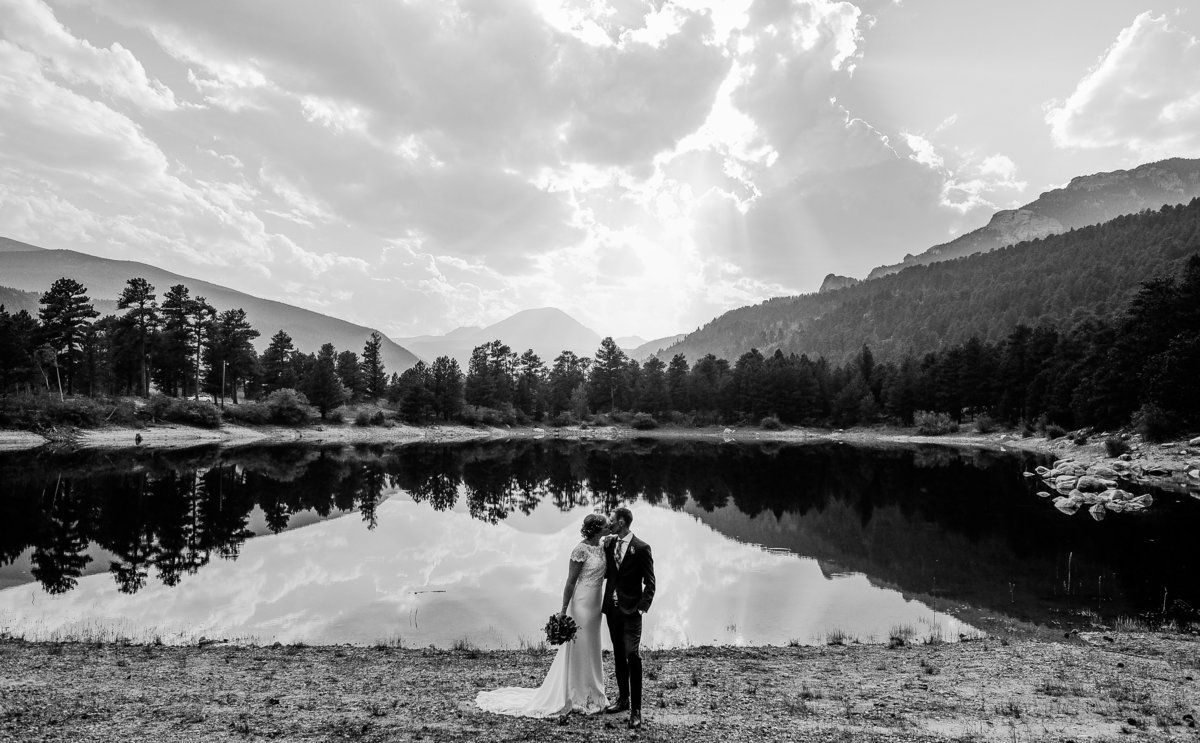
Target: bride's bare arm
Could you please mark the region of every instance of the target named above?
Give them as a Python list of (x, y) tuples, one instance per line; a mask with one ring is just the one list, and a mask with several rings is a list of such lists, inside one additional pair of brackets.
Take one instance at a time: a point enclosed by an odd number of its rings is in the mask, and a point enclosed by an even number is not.
[(569, 560), (569, 571), (563, 593), (563, 600), (561, 614), (565, 614), (572, 597), (576, 583), (581, 572), (584, 563), (573, 560)]

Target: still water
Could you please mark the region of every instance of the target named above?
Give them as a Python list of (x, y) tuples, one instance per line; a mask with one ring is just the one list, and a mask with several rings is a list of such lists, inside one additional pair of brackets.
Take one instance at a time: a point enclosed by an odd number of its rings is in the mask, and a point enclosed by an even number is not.
[(858, 448), (845, 445), (739, 445), (708, 443), (524, 441), (358, 448), (271, 447), (162, 453), (21, 454), (0, 458), (0, 631), (30, 639), (97, 636), (193, 643), (198, 638), (317, 643), (393, 643), (447, 646), (465, 640), (480, 647), (517, 647), (540, 640), (540, 627), (559, 604), (568, 556), (585, 514), (627, 504), (635, 514), (634, 532), (653, 546), (659, 589), (644, 630), (647, 645), (813, 643), (837, 631), (865, 641), (884, 641), (895, 629), (952, 640), (975, 629), (951, 614), (1055, 622), (1095, 613), (1107, 618), (1197, 603), (1190, 535), (1200, 526), (1200, 507), (1188, 498), (1162, 499), (1149, 512), (1094, 521), (1085, 514), (1066, 517), (1037, 497), (1021, 473), (1037, 464), (1027, 456), (936, 447)]

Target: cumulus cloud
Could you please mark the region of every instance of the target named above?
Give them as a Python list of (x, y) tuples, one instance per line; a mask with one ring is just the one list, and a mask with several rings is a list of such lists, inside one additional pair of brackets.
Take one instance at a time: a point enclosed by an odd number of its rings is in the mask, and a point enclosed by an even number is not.
[(3, 35), (8, 42), (35, 56), (55, 75), (71, 83), (95, 85), (111, 98), (126, 100), (147, 109), (172, 110), (178, 106), (173, 92), (159, 81), (150, 78), (141, 64), (128, 49), (116, 42), (106, 49), (98, 48), (84, 40), (76, 38), (59, 22), (50, 8), (39, 0), (0, 0), (0, 12), (4, 17)]
[(361, 2), (350, 8), (309, 0), (265, 0), (213, 9), (205, 4), (116, 0), (86, 9), (118, 43), (70, 27), (79, 0), (54, 0), (57, 13), (36, 0), (2, 0), (22, 19), (0, 38), (0, 110), (7, 134), (30, 146), (0, 149), (0, 226), (33, 243), (42, 237), (111, 256), (158, 262), (174, 270), (410, 336), (493, 322), (524, 307), (557, 305), (603, 333), (663, 335), (700, 324), (724, 310), (775, 294), (814, 290), (827, 270), (854, 274), (943, 240), (947, 225), (1022, 185), (1015, 162), (996, 153), (963, 153), (941, 145), (939, 132), (888, 131), (848, 110), (842, 95), (864, 53), (862, 33), (873, 21), (853, 4), (826, 0), (599, 0)]
[(1046, 117), (1054, 145), (1064, 148), (1121, 148), (1142, 158), (1200, 155), (1200, 39), (1174, 25), (1170, 16), (1144, 12), (1136, 17), (1131, 25), (1123, 29), (1097, 65), (1083, 77), (1065, 101), (1050, 104)]

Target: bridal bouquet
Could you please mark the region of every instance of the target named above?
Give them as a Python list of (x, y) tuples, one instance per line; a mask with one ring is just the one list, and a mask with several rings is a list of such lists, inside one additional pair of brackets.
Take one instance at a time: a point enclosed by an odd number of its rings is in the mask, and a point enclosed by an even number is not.
[(577, 623), (570, 615), (552, 614), (545, 627), (547, 642), (552, 645), (559, 645), (574, 639), (578, 629)]

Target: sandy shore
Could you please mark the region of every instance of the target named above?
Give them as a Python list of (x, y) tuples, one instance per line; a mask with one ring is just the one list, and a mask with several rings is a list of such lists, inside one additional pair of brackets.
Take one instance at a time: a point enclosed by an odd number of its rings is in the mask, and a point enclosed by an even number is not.
[(514, 740), (727, 742), (746, 741), (1138, 741), (1197, 740), (1194, 718), (1200, 714), (1200, 644), (1195, 636), (1096, 632), (1053, 643), (996, 637), (964, 643), (900, 646), (697, 648), (646, 652), (645, 729), (634, 737), (625, 729), (622, 715), (539, 720), (486, 715), (472, 704), (477, 691), (509, 685), (537, 686), (552, 661), (552, 651), (446, 651), (374, 647), (171, 647), (110, 644), (31, 644), (13, 640), (0, 641), (0, 739), (18, 741), (166, 741), (280, 739), (289, 741)]

